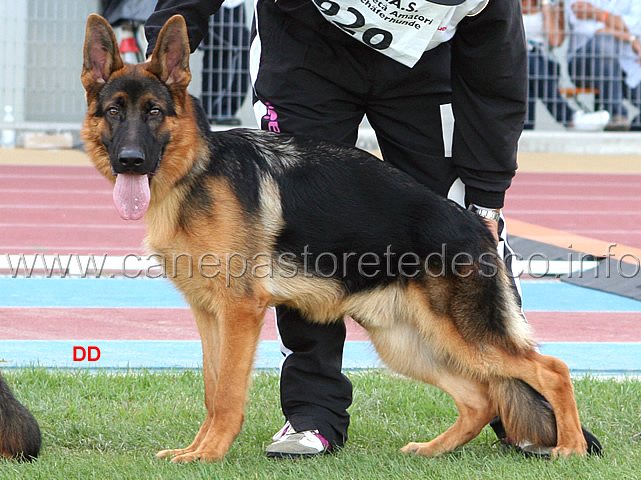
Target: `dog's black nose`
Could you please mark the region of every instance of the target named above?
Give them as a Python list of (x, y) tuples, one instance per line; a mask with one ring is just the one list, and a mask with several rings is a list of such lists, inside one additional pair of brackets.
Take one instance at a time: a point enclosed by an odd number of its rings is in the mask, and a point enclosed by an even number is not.
[(119, 169), (119, 173), (138, 173), (136, 174), (145, 173), (140, 170), (145, 160), (145, 156), (142, 150), (134, 148), (125, 148), (120, 153), (118, 157)]

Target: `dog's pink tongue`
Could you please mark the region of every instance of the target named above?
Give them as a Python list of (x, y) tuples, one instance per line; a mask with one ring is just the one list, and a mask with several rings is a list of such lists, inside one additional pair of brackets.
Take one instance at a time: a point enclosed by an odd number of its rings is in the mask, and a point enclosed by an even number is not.
[(143, 216), (149, 206), (150, 196), (149, 181), (147, 175), (119, 174), (116, 179), (116, 183), (113, 192), (113, 197), (114, 203), (121, 217), (126, 220), (138, 220)]

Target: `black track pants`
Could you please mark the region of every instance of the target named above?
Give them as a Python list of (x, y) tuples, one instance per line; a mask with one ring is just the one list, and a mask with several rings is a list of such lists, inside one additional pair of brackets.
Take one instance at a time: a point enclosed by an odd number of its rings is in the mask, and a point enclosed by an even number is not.
[[(272, 131), (311, 135), (352, 145), (356, 143), (360, 123), (366, 114), (375, 132), (384, 159), (443, 196), (447, 196), (457, 176), (450, 158), (452, 123), (450, 103), (450, 44), (444, 44), (426, 53), (415, 67), (410, 69), (357, 42), (328, 23), (326, 29), (314, 29), (280, 10), (272, 0), (259, 0), (257, 7), (251, 53), (251, 70), (255, 93), (254, 110), (261, 128)], [(342, 321), (329, 325), (316, 325), (306, 321), (297, 311), (281, 306), (276, 311), (282, 351), (286, 355), (281, 370), (281, 402), (284, 415), (296, 430), (318, 429), (333, 446), (342, 446), (347, 437), (349, 418), (347, 411), (352, 399), (351, 382), (340, 372), (346, 329)]]

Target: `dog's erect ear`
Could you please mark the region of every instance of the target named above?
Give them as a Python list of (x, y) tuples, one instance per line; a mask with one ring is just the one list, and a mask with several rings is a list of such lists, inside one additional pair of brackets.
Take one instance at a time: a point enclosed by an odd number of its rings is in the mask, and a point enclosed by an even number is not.
[(93, 89), (99, 84), (104, 84), (113, 72), (124, 66), (113, 30), (108, 22), (102, 17), (93, 13), (87, 20), (85, 43), (84, 44), (84, 60), (81, 78), (83, 85), (88, 92)]
[(182, 88), (186, 88), (191, 80), (191, 75), (189, 67), (189, 63), (190, 49), (186, 25), (182, 16), (178, 15), (174, 15), (165, 24), (160, 32), (147, 69), (151, 73), (157, 77), (163, 82), (168, 85), (175, 85)]

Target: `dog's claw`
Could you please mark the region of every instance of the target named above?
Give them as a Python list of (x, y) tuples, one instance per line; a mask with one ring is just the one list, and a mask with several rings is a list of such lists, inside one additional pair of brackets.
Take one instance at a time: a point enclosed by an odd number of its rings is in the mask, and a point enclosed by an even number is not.
[(187, 453), (189, 451), (186, 449), (169, 449), (165, 450), (162, 450), (156, 453), (157, 454), (153, 457), (159, 459), (163, 459), (169, 457), (173, 457)]

